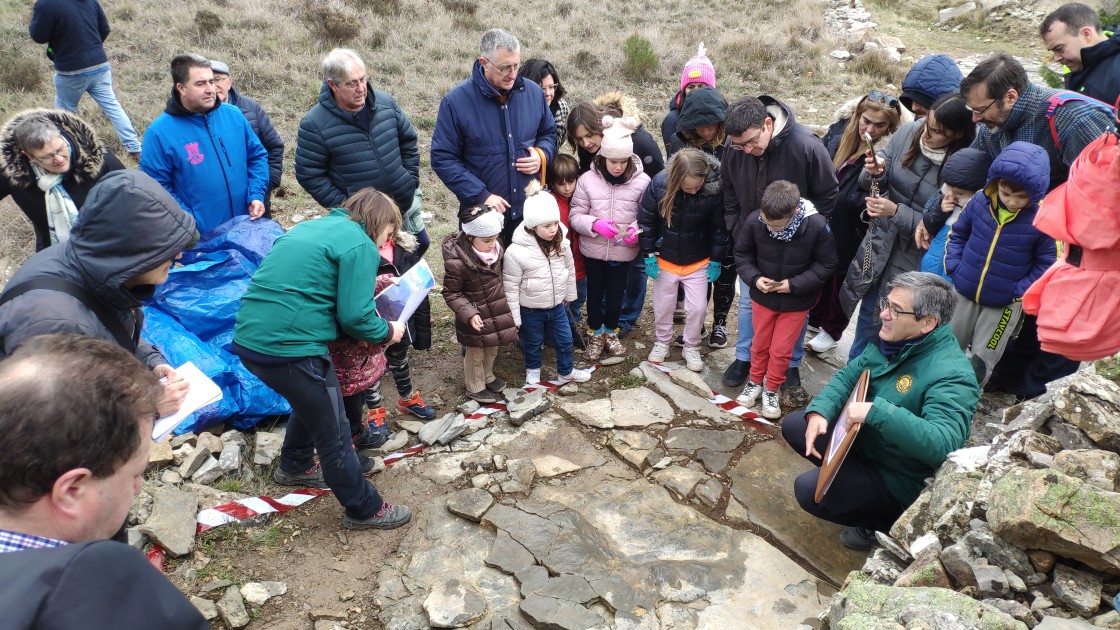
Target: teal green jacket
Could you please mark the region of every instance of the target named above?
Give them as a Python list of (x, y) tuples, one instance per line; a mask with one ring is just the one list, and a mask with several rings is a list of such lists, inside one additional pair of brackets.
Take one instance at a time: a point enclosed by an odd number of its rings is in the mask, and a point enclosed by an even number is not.
[(262, 354), (279, 357), (321, 356), (327, 353), (327, 343), (336, 339), (340, 332), (357, 340), (380, 343), (391, 337), (391, 330), (387, 322), (377, 315), (374, 297), (377, 270), (380, 260), (376, 247), (360, 225), (352, 220), (344, 209), (334, 208), (324, 217), (298, 224), (278, 239), (253, 276), (236, 317), (234, 340), (238, 345)]
[(977, 408), (980, 392), (972, 367), (954, 336), (950, 324), (941, 324), (919, 343), (905, 347), (893, 361), (888, 362), (875, 343), (870, 344), (861, 355), (838, 372), (806, 409), (806, 414), (816, 412), (827, 418), (831, 429), (863, 370), (870, 369), (869, 399), (873, 404), (853, 446), (853, 452), (878, 469), (892, 495), (901, 503), (908, 506), (917, 498), (923, 488), (925, 479), (933, 475), (951, 452), (962, 447), (970, 434), (973, 415)]

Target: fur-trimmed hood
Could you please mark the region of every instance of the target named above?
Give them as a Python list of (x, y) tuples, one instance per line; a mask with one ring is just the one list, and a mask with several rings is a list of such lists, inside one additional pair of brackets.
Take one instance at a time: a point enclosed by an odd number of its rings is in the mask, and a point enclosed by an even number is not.
[(78, 184), (95, 180), (103, 167), (105, 147), (100, 142), (91, 126), (78, 116), (63, 110), (39, 108), (21, 112), (8, 121), (0, 131), (0, 173), (14, 185), (21, 188), (30, 188), (36, 186), (36, 179), (29, 160), (22, 154), (15, 141), (14, 130), (19, 123), (33, 117), (44, 117), (58, 127), (63, 137), (71, 146), (71, 168), (65, 176)]
[(622, 112), (622, 117), (631, 117), (638, 121), (639, 126), (643, 125), (645, 121), (636, 99), (623, 93), (614, 91), (601, 94), (595, 98), (595, 104), (602, 108), (608, 108), (618, 110)]

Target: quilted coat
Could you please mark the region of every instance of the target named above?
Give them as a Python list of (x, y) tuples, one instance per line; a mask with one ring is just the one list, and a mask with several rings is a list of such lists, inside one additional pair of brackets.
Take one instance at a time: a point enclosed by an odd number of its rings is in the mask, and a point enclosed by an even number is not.
[[(469, 239), (464, 233), (450, 234), (444, 240), (442, 246), (445, 271), (442, 294), (448, 306), (455, 314), (456, 338), (461, 345), (472, 347), (493, 347), (518, 342), (519, 337), (514, 317), (507, 302), (503, 282), (501, 259), (491, 265), (483, 264), (473, 252)], [(482, 331), (475, 331), (468, 322), (476, 313), (483, 321)]]
[(705, 183), (696, 195), (678, 192), (671, 217), (671, 225), (667, 225), (661, 215), (660, 205), (667, 192), (667, 171), (663, 171), (655, 176), (643, 195), (639, 215), (639, 225), (643, 230), (639, 240), (639, 247), (642, 253), (655, 253), (667, 262), (679, 265), (690, 265), (706, 258), (719, 262), (730, 253), (730, 239), (723, 220), (723, 202), (720, 180), (719, 161), (712, 155), (705, 153), (709, 166)]
[(642, 169), (641, 160), (636, 155), (631, 157), (634, 166), (633, 174), (629, 180), (619, 185), (608, 184), (594, 164), (590, 170), (579, 177), (570, 205), (569, 219), (573, 229), (580, 234), (579, 244), (581, 253), (586, 257), (599, 260), (628, 262), (636, 258), (639, 250), (638, 243), (627, 245), (619, 239), (607, 239), (593, 230), (593, 223), (600, 218), (616, 224), (622, 237), (629, 225), (637, 227), (638, 213), (641, 199), (651, 179)]
[[(517, 325), (521, 327), (520, 307), (535, 308), (551, 308), (566, 301), (570, 302), (577, 299), (575, 268), (570, 246), (566, 237), (562, 242), (562, 250), (560, 255), (545, 256), (534, 235), (524, 229), (515, 229), (511, 244), (504, 256), (503, 271), (505, 297)], [(561, 229), (566, 233), (567, 229), (561, 225)]]

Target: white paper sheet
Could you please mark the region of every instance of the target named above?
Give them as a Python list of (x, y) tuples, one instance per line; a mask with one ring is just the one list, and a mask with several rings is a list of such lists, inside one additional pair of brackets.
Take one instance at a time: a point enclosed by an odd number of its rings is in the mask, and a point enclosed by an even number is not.
[(198, 410), (220, 400), (223, 396), (222, 389), (190, 361), (175, 369), (177, 375), (189, 383), (189, 390), (179, 411), (171, 415), (159, 418), (154, 424), (152, 434), (153, 440), (158, 442), (166, 436), (188, 416)]

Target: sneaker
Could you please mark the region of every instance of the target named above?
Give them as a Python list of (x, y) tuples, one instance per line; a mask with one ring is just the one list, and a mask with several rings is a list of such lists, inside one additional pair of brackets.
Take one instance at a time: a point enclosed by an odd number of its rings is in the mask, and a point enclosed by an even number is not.
[(398, 400), (398, 411), (404, 413), (408, 413), (424, 421), (432, 420), (436, 415), (436, 411), (426, 404), (421, 397), (419, 390), (415, 390), (410, 398)]
[(354, 448), (359, 451), (379, 448), (388, 441), (391, 436), (391, 432), (387, 426), (383, 426), (379, 430), (372, 427), (366, 427), (361, 434), (352, 436)]
[(741, 393), (736, 399), (737, 403), (745, 407), (753, 407), (762, 393), (763, 388), (761, 384), (753, 383), (747, 383)]
[(478, 392), (468, 392), (466, 396), (482, 404), (490, 404), (498, 402), (499, 399), (496, 393), (485, 388)]
[(652, 349), (647, 358), (648, 361), (653, 362), (661, 362), (665, 360), (669, 353), (670, 349), (669, 344), (655, 341)]
[(725, 372), (722, 381), (725, 386), (735, 388), (743, 386), (746, 381), (750, 371), (750, 361), (746, 361), (735, 359)]
[(634, 328), (630, 327), (620, 326), (616, 336), (620, 339), (624, 339), (632, 333)]
[(761, 414), (764, 418), (771, 419), (777, 419), (781, 417), (781, 409), (778, 391), (767, 390), (762, 393), (762, 403)]
[(485, 384), (485, 389), (495, 393), (499, 393), (503, 391), (506, 387), (506, 382), (499, 377), (495, 377), (495, 380)]
[(525, 383), (526, 385), (539, 384), (541, 380), (541, 371), (538, 367), (538, 369), (526, 369)]
[(343, 518), (343, 527), (347, 529), (393, 529), (404, 525), (410, 521), (412, 514), (411, 509), (406, 506), (384, 502), (380, 511), (369, 518), (362, 520), (354, 519), (345, 514)]
[(697, 345), (683, 348), (682, 355), (686, 363), (686, 367), (690, 370), (696, 372), (702, 371), (704, 366), (703, 359)]
[[(673, 345), (680, 347), (685, 347), (684, 337), (682, 331), (674, 340)], [(702, 339), (708, 337), (709, 333), (705, 326), (702, 326), (700, 337)]]
[(589, 381), (591, 377), (591, 372), (583, 369), (573, 368), (572, 372), (567, 375), (559, 375), (558, 380), (562, 383), (583, 383)]
[(721, 324), (715, 324), (708, 341), (709, 348), (725, 348), (728, 342), (728, 336), (726, 327)]
[(592, 361), (596, 361), (600, 358), (605, 347), (605, 333), (591, 333), (586, 343), (585, 356)]
[(359, 454), (357, 455), (362, 475), (364, 476), (370, 473), (374, 467), (374, 463), (373, 459), (365, 455)]
[(285, 471), (278, 465), (273, 472), (273, 481), (279, 485), (305, 487), (310, 488), (329, 489), (323, 477), (321, 468), (319, 464), (315, 463), (312, 468), (301, 473), (292, 473)]
[(871, 549), (876, 542), (874, 531), (866, 528), (848, 527), (844, 527), (840, 534), (840, 540), (841, 544), (848, 548), (859, 551), (867, 551)]
[(830, 334), (821, 329), (807, 344), (808, 348), (814, 352), (818, 353), (823, 353), (836, 347), (838, 343)]
[(611, 356), (623, 356), (626, 354), (626, 350), (619, 339), (618, 335), (612, 332), (604, 333), (606, 350)]
[(676, 324), (684, 323), (687, 315), (685, 310), (683, 301), (677, 301), (675, 309), (673, 315), (673, 322)]
[(780, 389), (784, 390), (796, 387), (802, 387), (801, 377), (800, 376), (799, 367), (792, 367), (792, 366), (787, 369), (785, 382), (781, 385)]

